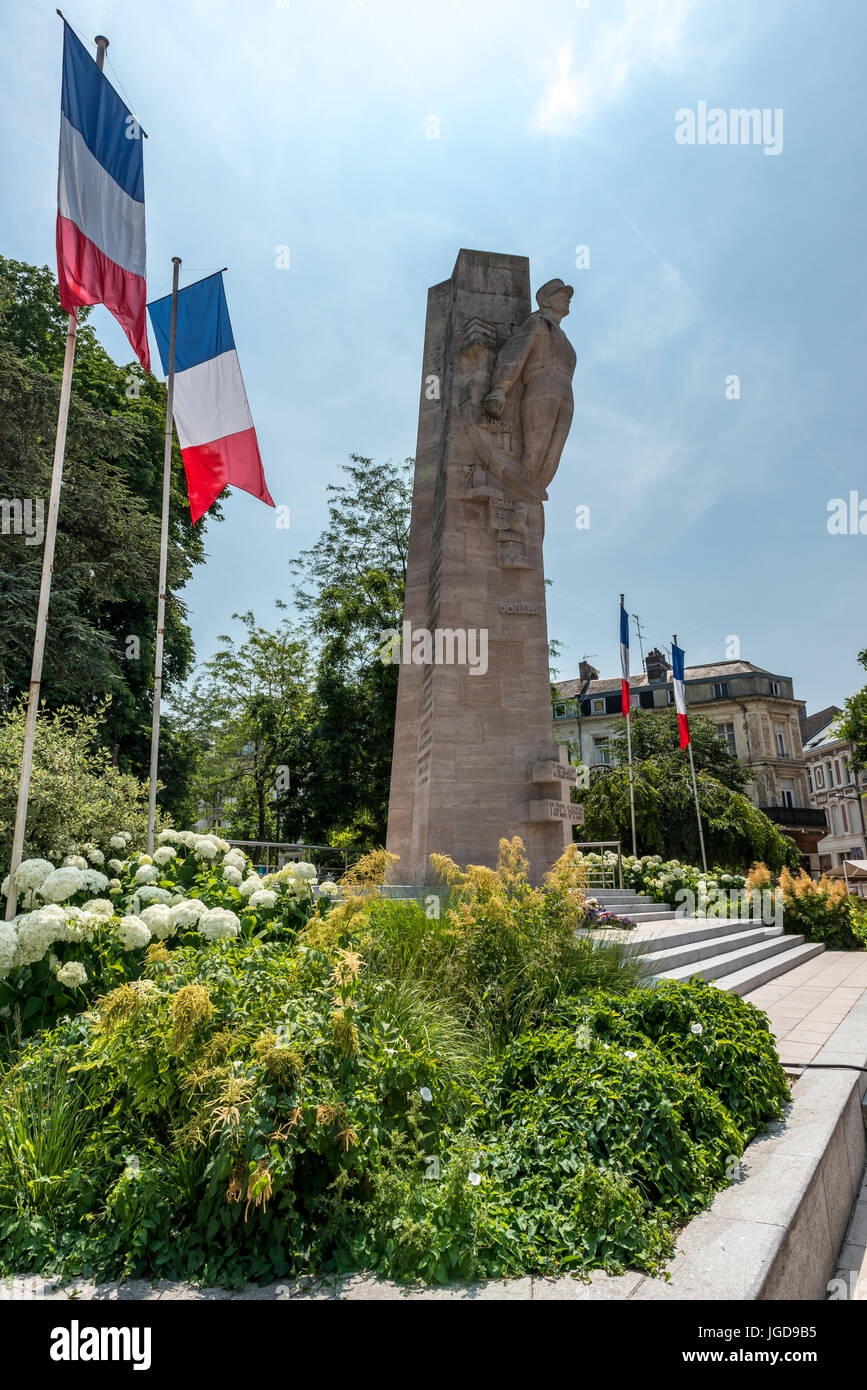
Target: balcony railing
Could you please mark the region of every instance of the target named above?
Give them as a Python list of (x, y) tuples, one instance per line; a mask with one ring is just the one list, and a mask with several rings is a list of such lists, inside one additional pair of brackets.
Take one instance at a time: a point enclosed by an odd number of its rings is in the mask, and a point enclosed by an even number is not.
[(827, 820), (824, 810), (817, 808), (782, 806), (760, 806), (759, 809), (774, 823), (795, 828), (827, 830)]

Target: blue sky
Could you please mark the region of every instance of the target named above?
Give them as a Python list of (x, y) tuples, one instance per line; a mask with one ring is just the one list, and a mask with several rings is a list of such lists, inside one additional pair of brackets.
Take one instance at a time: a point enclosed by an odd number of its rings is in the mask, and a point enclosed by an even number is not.
[[(861, 95), (866, 12), (856, 0), (588, 0), (439, 0), (152, 1), (148, 5), (71, 0), (63, 13), (85, 39), (103, 31), (111, 41), (108, 72), (149, 134), (145, 158), (151, 298), (169, 289), (173, 253), (184, 258), (183, 284), (223, 265), (236, 342), (272, 494), (291, 509), (291, 529), (277, 530), (271, 510), (235, 492), (208, 538), (209, 559), (186, 591), (199, 656), (209, 655), (236, 610), (270, 621), (274, 598), (291, 598), (290, 558), (315, 540), (324, 523), (326, 488), (350, 452), (395, 459), (414, 453), (426, 290), (449, 275), (460, 246), (529, 255), (533, 287), (558, 274), (577, 289), (565, 327), (578, 352), (575, 417), (546, 513), (550, 632), (566, 645), (559, 676), (572, 676), (586, 653), (605, 675), (618, 673), (617, 594), (641, 617), (648, 647), (677, 631), (689, 664), (725, 659), (727, 638), (737, 637), (742, 657), (793, 679), (809, 710), (839, 702), (865, 681), (855, 653), (867, 644), (864, 611), (867, 535), (829, 535), (827, 503), (856, 489), (866, 502), (864, 361), (865, 119)], [(6, 78), (0, 104), (0, 144), (4, 152), (0, 252), (53, 265), (62, 27), (51, 4), (6, 0), (2, 40)], [(761, 145), (677, 144), (675, 112), (699, 106), (783, 110), (783, 150), (767, 156)], [(117, 361), (130, 359), (124, 337), (103, 308), (91, 320)], [(575, 529), (577, 506), (590, 507), (590, 529)], [(740, 377), (740, 399), (726, 399), (726, 377)], [(290, 269), (277, 269), (277, 247), (289, 246)], [(576, 246), (589, 247), (589, 268), (576, 268)]]

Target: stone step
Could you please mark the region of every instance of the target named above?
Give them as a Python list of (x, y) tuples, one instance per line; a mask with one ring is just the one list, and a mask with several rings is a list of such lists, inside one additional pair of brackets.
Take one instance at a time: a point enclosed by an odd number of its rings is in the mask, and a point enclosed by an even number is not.
[(700, 978), (708, 982), (716, 982), (723, 977), (745, 971), (770, 957), (786, 953), (804, 944), (804, 937), (800, 935), (790, 936), (785, 934), (766, 938), (754, 944), (727, 949), (728, 943), (725, 939), (721, 942), (722, 950), (719, 954), (709, 955), (696, 962), (685, 964), (659, 972), (659, 977), (679, 981)]
[(647, 909), (611, 908), (606, 905), (605, 910), (610, 911), (616, 915), (632, 921), (637, 925), (659, 921), (677, 921), (674, 909), (668, 909), (663, 906)]
[(629, 937), (624, 933), (624, 940), (630, 939), (639, 953), (652, 954), (692, 943), (714, 942), (720, 952), (725, 948), (722, 939), (765, 925), (749, 918), (707, 919), (678, 918), (678, 926), (660, 931), (656, 934), (647, 936), (636, 935)]
[(742, 970), (724, 975), (718, 983), (720, 989), (740, 995), (744, 995), (766, 983), (784, 974), (825, 951), (824, 943), (806, 942), (790, 950), (776, 955), (756, 964), (744, 967)]
[(671, 978), (671, 972), (680, 967), (689, 967), (736, 952), (743, 948), (759, 944), (767, 940), (767, 929), (760, 924), (737, 932), (682, 943), (674, 933), (668, 936), (665, 943), (659, 943), (651, 953), (640, 952), (651, 956), (654, 970)]

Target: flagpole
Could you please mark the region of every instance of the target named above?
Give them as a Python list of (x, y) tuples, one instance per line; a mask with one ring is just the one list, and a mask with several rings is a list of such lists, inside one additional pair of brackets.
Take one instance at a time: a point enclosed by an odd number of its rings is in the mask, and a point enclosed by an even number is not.
[[(9, 873), (9, 886), (5, 915), (7, 922), (16, 915), (18, 893), (15, 888), (15, 879), (22, 859), (40, 693), (57, 528), (57, 520), (61, 491), (77, 329), (77, 311), (69, 311), (50, 491), (48, 515), (44, 540), (43, 563), (35, 629), (27, 714), (25, 724), (21, 768)], [(105, 52), (110, 40), (99, 34), (94, 40), (97, 48), (96, 62), (100, 71), (104, 70)]]
[[(632, 856), (637, 857), (634, 798), (633, 769), (631, 734), (631, 707), (627, 701), (628, 707), (626, 715), (627, 727), (628, 764), (630, 806), (632, 842)], [(624, 609), (624, 594), (620, 594), (621, 609)]]
[(173, 432), (173, 404), (179, 275), (181, 257), (173, 257), (172, 300), (171, 309), (164, 456), (161, 530), (155, 660), (152, 729), (149, 778), (147, 853), (152, 855), (154, 847), (159, 746), (159, 734), (167, 576), (167, 556)]
[[(692, 748), (692, 740), (690, 735), (688, 746), (689, 759), (696, 811), (701, 852), (703, 872), (707, 874), (707, 862), (697, 787), (697, 783)], [(677, 645), (677, 635), (673, 634), (674, 645)]]

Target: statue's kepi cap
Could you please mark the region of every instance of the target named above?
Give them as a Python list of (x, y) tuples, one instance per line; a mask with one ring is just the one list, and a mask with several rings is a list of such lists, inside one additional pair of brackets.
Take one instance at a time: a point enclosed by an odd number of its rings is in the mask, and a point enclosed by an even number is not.
[(539, 305), (543, 304), (556, 290), (565, 290), (571, 298), (574, 293), (574, 289), (571, 285), (566, 285), (562, 279), (558, 278), (553, 278), (541, 286), (536, 293), (536, 300)]

